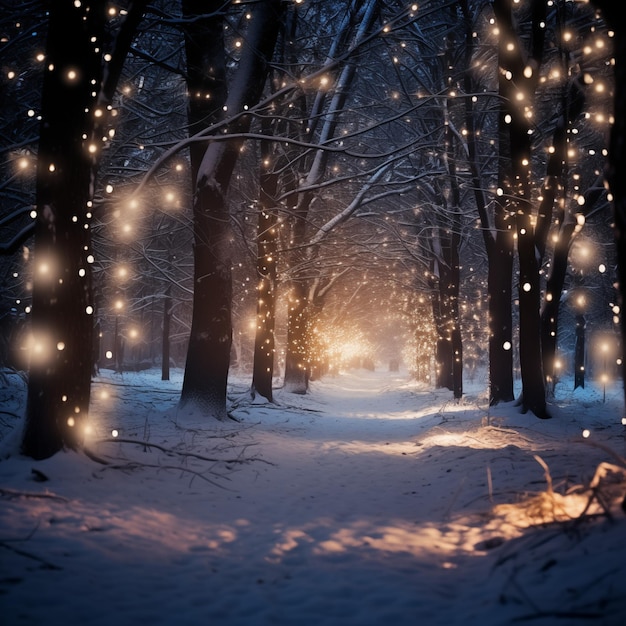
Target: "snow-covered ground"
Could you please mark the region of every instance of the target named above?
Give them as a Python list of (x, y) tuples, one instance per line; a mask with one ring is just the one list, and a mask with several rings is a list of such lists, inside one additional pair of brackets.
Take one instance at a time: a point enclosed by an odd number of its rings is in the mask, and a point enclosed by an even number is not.
[(620, 384), (601, 390), (591, 384), (574, 392), (568, 382), (558, 385), (551, 421), (520, 414), (514, 404), (488, 408), (485, 380), (469, 385), (460, 404), (447, 391), (430, 389), (411, 381), (405, 373), (353, 371), (312, 383), (311, 393), (300, 397), (277, 390), (275, 405), (247, 399), (246, 380), (233, 376), (230, 395), (232, 414), (240, 421), (177, 423), (175, 409), (183, 373), (175, 370), (169, 383), (160, 381), (160, 370), (118, 375), (106, 371), (94, 381), (88, 456), (64, 452), (39, 463), (14, 453), (24, 396), (22, 379), (5, 373), (0, 379), (0, 624), (90, 625), (351, 626), (485, 626), (506, 624), (623, 626), (626, 622), (626, 517), (621, 507), (626, 491), (623, 404)]

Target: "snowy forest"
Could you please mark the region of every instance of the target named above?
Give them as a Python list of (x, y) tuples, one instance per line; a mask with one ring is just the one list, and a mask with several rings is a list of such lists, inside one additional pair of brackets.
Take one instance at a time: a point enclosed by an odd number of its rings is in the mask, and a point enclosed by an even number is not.
[(571, 375), (578, 387), (622, 378), (620, 256), (625, 194), (623, 120), (612, 112), (623, 110), (620, 26), (612, 3), (563, 0), (369, 0), (55, 1), (3, 2), (0, 20), (2, 182), (0, 186), (1, 366), (27, 372), (28, 392), (22, 453), (42, 460), (65, 448), (80, 450), (88, 421), (92, 379), (100, 370), (137, 371), (158, 365), (166, 382), (172, 366), (184, 368), (178, 411), (228, 421), (227, 382), (233, 370), (249, 377), (249, 395), (271, 401), (277, 385), (294, 394), (306, 394), (311, 382), (355, 365), (367, 369), (405, 367), (414, 378), (459, 399), (477, 372), (488, 371), (490, 405), (517, 401), (520, 411), (541, 420), (552, 417), (547, 402), (562, 376)]

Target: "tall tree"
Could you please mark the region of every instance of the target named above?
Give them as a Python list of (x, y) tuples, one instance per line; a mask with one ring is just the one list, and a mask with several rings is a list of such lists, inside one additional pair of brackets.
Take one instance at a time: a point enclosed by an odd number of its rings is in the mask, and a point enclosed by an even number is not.
[[(476, 26), (474, 20), (482, 17), (481, 12), (473, 9), (466, 0), (461, 0), (464, 32), (464, 76), (463, 80), (468, 163), (471, 176), (473, 193), (488, 261), (487, 292), (488, 319), (489, 387), (489, 399), (491, 405), (514, 400), (513, 379), (513, 335), (512, 288), (514, 241), (514, 227), (508, 208), (507, 194), (499, 193), (494, 198), (492, 215), (488, 210), (489, 205), (485, 191), (489, 182), (483, 173), (488, 156), (481, 149), (479, 138), (487, 134), (484, 120), (489, 118), (484, 114), (489, 108), (489, 92), (480, 100), (474, 95), (483, 91), (476, 73), (471, 70), (477, 50)], [(500, 161), (503, 166), (498, 168), (497, 189), (504, 190), (506, 181), (504, 163), (510, 160), (508, 139), (506, 135), (505, 110), (498, 108), (497, 138)], [(498, 81), (505, 79), (498, 73)], [(484, 102), (479, 110), (477, 104)]]
[[(281, 210), (290, 211), (297, 199), (295, 194), (290, 195), (297, 183), (294, 168), (290, 166), (291, 154), (297, 151), (295, 147), (285, 146), (275, 141), (275, 137), (285, 133), (298, 137), (302, 134), (300, 121), (291, 119), (289, 103), (272, 103), (261, 118), (261, 132), (269, 138), (260, 142), (261, 165), (256, 240), (256, 272), (257, 276), (256, 303), (256, 323), (254, 345), (252, 382), (250, 391), (253, 398), (257, 393), (273, 402), (273, 383), (276, 348), (275, 334), (278, 279), (278, 263), (280, 239)], [(277, 92), (291, 76), (298, 76), (298, 52), (296, 44), (298, 40), (299, 13), (297, 4), (292, 4), (285, 14), (285, 24), (276, 53), (277, 62), (272, 70), (270, 83), (272, 94)], [(279, 193), (287, 196), (281, 202), (278, 197)], [(297, 100), (304, 101), (304, 95), (300, 93)]]
[(517, 29), (511, 0), (495, 0), (493, 5), (499, 30), (499, 91), (501, 98), (501, 132), (505, 129), (506, 137), (501, 146), (507, 141), (510, 159), (502, 160), (500, 166), (503, 170), (503, 194), (508, 200), (507, 212), (515, 220), (519, 267), (518, 289), (519, 311), (519, 348), (522, 379), (522, 392), (520, 401), (524, 410), (530, 410), (539, 418), (549, 417), (546, 406), (546, 393), (543, 373), (540, 342), (541, 332), (540, 313), (541, 291), (533, 214), (531, 174), (532, 148), (530, 123), (533, 118), (535, 90), (538, 83), (544, 48), (546, 13), (546, 0), (534, 0), (530, 3), (531, 25), (527, 45)]
[(90, 266), (93, 261), (90, 234), (95, 177), (103, 143), (102, 125), (107, 118), (107, 107), (121, 70), (121, 59), (125, 58), (137, 22), (146, 2), (131, 3), (127, 16), (118, 26), (112, 61), (107, 70), (103, 70), (108, 3), (96, 0), (79, 3), (63, 0), (50, 5), (46, 52), (46, 69), (43, 81), (36, 192), (35, 253), (32, 310), (32, 341), (25, 429), (22, 444), (22, 453), (35, 458), (47, 458), (63, 448), (79, 449), (83, 444), (85, 422), (88, 415), (92, 366), (93, 303)]
[[(228, 134), (240, 135), (250, 130), (251, 120), (248, 109), (258, 103), (267, 78), (269, 63), (272, 57), (280, 27), (283, 4), (280, 0), (263, 0), (249, 8), (246, 31), (239, 48), (240, 59), (235, 73), (228, 83), (228, 92), (222, 108), (229, 125), (219, 131), (223, 137), (206, 145), (200, 158), (196, 157), (192, 168), (194, 172), (194, 293), (191, 331), (179, 408), (186, 410), (200, 409), (204, 413), (219, 420), (227, 419), (226, 394), (232, 341), (231, 298), (232, 293), (230, 213), (227, 195), (241, 145), (241, 139), (228, 140)], [(209, 4), (191, 1), (182, 5), (187, 18), (193, 22), (208, 12), (216, 15), (208, 26), (212, 32), (211, 38), (196, 39), (194, 44), (208, 46), (205, 52), (199, 50), (196, 54), (204, 57), (198, 60), (198, 71), (213, 73), (213, 67), (226, 67), (226, 52), (221, 44), (220, 15), (224, 3), (218, 0)], [(220, 81), (223, 75), (221, 71), (213, 75)]]
[[(593, 4), (601, 10), (608, 24), (614, 31), (613, 45), (615, 62), (614, 67), (614, 120), (611, 130), (609, 156), (606, 175), (612, 196), (615, 218), (615, 233), (618, 267), (619, 285), (622, 309), (626, 304), (626, 116), (624, 112), (626, 108), (626, 28), (622, 21), (621, 6), (609, 0), (592, 0)], [(622, 344), (626, 346), (626, 319), (621, 315)], [(622, 378), (624, 382), (624, 392), (626, 400), (626, 357), (622, 361)]]
[(273, 401), (272, 385), (275, 359), (275, 326), (277, 275), (278, 233), (279, 224), (276, 199), (279, 176), (274, 166), (270, 166), (271, 159), (274, 155), (269, 141), (263, 141), (261, 145), (262, 163), (262, 171), (260, 179), (260, 197), (257, 227), (257, 259), (256, 266), (258, 283), (256, 288), (257, 298), (255, 338), (251, 392), (253, 398), (257, 392), (269, 401)]

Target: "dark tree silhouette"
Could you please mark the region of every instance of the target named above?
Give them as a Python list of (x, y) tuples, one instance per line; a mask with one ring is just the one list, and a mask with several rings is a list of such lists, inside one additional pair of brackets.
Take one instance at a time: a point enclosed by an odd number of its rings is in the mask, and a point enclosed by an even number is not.
[(93, 261), (90, 237), (91, 206), (97, 168), (102, 147), (102, 125), (107, 118), (106, 105), (115, 89), (122, 63), (118, 58), (125, 58), (137, 22), (146, 2), (131, 3), (126, 19), (118, 26), (116, 46), (107, 72), (102, 72), (108, 3), (101, 1), (76, 3), (65, 1), (52, 3), (50, 7), (46, 51), (46, 70), (43, 81), (36, 191), (35, 256), (32, 309), (32, 341), (25, 429), (21, 452), (34, 458), (47, 458), (63, 448), (79, 449), (82, 445), (90, 398), (94, 318), (90, 266)]
[[(626, 302), (626, 27), (622, 20), (622, 6), (609, 0), (592, 0), (592, 4), (600, 8), (607, 22), (614, 31), (613, 39), (615, 64), (614, 69), (615, 84), (614, 93), (614, 122), (611, 128), (609, 155), (606, 176), (612, 195), (615, 219), (615, 234), (620, 295), (622, 308)], [(624, 381), (624, 391), (626, 400), (626, 359), (622, 359), (622, 377)], [(622, 313), (621, 324), (623, 345), (626, 338), (626, 321)]]
[[(524, 410), (530, 410), (539, 418), (549, 417), (546, 406), (546, 394), (542, 366), (540, 338), (541, 334), (540, 311), (541, 294), (539, 270), (539, 261), (537, 257), (531, 194), (531, 141), (525, 109), (534, 98), (543, 56), (545, 35), (546, 3), (542, 0), (534, 0), (531, 4), (531, 31), (526, 45), (518, 33), (514, 22), (511, 3), (506, 0), (494, 0), (494, 10), (500, 31), (499, 42), (499, 91), (501, 98), (500, 125), (508, 137), (499, 143), (502, 147), (508, 142), (508, 159), (499, 166), (504, 168), (503, 185), (503, 196), (507, 198), (507, 210), (516, 227), (519, 268), (518, 296), (519, 300), (519, 344), (522, 391), (520, 401)], [(519, 94), (523, 95), (522, 100), (517, 99)]]
[[(191, 331), (179, 408), (197, 408), (212, 417), (220, 420), (227, 419), (226, 398), (232, 339), (232, 294), (230, 214), (227, 194), (239, 154), (242, 140), (233, 139), (226, 141), (216, 141), (195, 147), (192, 164), (194, 188), (194, 293)], [(236, 135), (250, 130), (251, 116), (245, 112), (258, 103), (267, 78), (268, 64), (272, 57), (281, 24), (282, 1), (267, 0), (254, 4), (241, 50), (239, 65), (227, 85), (228, 92), (223, 105), (226, 115), (231, 118), (226, 131)], [(218, 89), (222, 89), (223, 72), (211, 68), (225, 68), (226, 56), (220, 31), (220, 11), (224, 2), (217, 1), (209, 4), (190, 1), (182, 5), (191, 23), (203, 24), (200, 16), (210, 13), (207, 37), (188, 31), (187, 42), (194, 45), (193, 70), (197, 80), (206, 90), (214, 80)], [(191, 116), (194, 125), (200, 121)]]
[(105, 22), (105, 2), (91, 2), (79, 9), (67, 1), (51, 6), (46, 52), (48, 69), (44, 74), (36, 192), (35, 265), (32, 316), (32, 337), (26, 425), (22, 445), (22, 453), (37, 458), (49, 457), (63, 447), (78, 448), (83, 440), (83, 424), (88, 412), (92, 366), (91, 354), (93, 314), (89, 266), (90, 244), (88, 218), (93, 172), (93, 159), (90, 149), (96, 100), (92, 95), (94, 82), (100, 84), (102, 71), (101, 56), (91, 39), (102, 42)]

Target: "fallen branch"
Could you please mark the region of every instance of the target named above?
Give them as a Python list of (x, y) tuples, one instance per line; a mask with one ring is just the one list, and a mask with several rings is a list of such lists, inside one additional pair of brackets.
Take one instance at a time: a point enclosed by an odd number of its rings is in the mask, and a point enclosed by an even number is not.
[(10, 541), (27, 541), (32, 537), (38, 528), (38, 524), (23, 538), (8, 540), (0, 540), (0, 547), (4, 548), (24, 557), (32, 559), (42, 564), (46, 569), (61, 570), (62, 568), (38, 556), (9, 544)]
[[(107, 464), (100, 470), (109, 469), (130, 470), (149, 468), (160, 470), (175, 470), (192, 475), (192, 480), (197, 477), (216, 487), (229, 491), (233, 491), (221, 485), (207, 477), (203, 473), (180, 466), (174, 466), (154, 464), (148, 464), (136, 462), (130, 462), (123, 464)], [(217, 475), (221, 478), (227, 479), (227, 477)]]
[(56, 500), (64, 502), (70, 502), (67, 498), (53, 494), (47, 493), (42, 493), (26, 492), (8, 489), (4, 488), (0, 488), (0, 496), (5, 496), (11, 498), (17, 498), (21, 497), (28, 498), (43, 498)]
[(8, 544), (4, 541), (0, 541), (0, 547), (4, 548), (13, 552), (21, 556), (32, 559), (38, 562), (43, 565), (46, 569), (57, 570), (62, 570), (62, 568), (38, 556), (28, 552), (15, 547)]
[[(96, 441), (95, 443), (124, 443), (157, 449), (169, 455), (174, 455), (187, 458), (193, 458), (204, 461), (214, 463), (223, 463), (228, 464), (239, 463), (243, 463), (251, 461), (258, 461), (270, 464), (270, 462), (257, 457), (243, 458), (240, 457), (223, 459), (208, 457), (196, 453), (185, 451), (180, 451), (162, 446), (158, 444), (137, 440), (122, 438), (104, 438)], [(104, 464), (108, 464), (108, 461), (100, 460)], [(255, 444), (247, 444), (246, 449), (250, 446)]]

